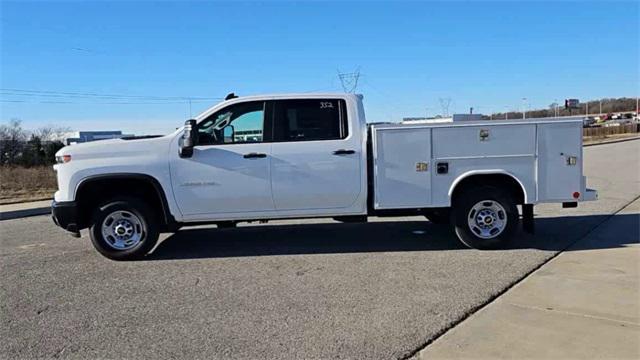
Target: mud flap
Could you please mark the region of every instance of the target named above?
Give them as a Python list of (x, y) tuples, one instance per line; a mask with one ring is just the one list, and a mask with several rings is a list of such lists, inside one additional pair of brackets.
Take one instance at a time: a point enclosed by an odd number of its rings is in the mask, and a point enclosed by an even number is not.
[(531, 234), (535, 233), (534, 210), (534, 204), (522, 204), (522, 223), (523, 231)]

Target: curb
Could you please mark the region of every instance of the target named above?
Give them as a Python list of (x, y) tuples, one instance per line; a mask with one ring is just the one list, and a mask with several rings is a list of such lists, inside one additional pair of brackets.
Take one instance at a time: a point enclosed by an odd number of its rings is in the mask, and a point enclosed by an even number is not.
[(622, 142), (631, 141), (640, 139), (640, 135), (636, 137), (621, 139), (613, 140), (600, 142), (585, 144), (583, 144), (583, 147), (586, 147), (600, 145), (610, 144)]
[(0, 221), (20, 218), (27, 217), (42, 215), (51, 214), (51, 207), (39, 207), (37, 208), (33, 208), (3, 212), (0, 212)]

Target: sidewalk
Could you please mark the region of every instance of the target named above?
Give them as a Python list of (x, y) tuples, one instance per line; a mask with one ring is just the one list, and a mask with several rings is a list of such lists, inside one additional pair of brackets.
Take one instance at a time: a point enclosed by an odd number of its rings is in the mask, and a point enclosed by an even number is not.
[(640, 353), (640, 199), (636, 201), (602, 224), (586, 237), (536, 271), (503, 295), (450, 330), (416, 355), (416, 359), (453, 358), (627, 358), (639, 359)]
[(18, 218), (23, 217), (49, 214), (51, 209), (51, 204), (52, 200), (46, 200), (42, 201), (31, 202), (1, 205), (0, 206), (0, 220), (5, 220)]

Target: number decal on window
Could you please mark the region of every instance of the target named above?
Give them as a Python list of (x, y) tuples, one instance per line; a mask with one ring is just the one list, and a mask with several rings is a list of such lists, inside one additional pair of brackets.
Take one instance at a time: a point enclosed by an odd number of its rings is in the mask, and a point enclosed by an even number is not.
[(320, 102), (320, 108), (322, 109), (329, 108), (333, 109), (334, 107), (332, 102)]

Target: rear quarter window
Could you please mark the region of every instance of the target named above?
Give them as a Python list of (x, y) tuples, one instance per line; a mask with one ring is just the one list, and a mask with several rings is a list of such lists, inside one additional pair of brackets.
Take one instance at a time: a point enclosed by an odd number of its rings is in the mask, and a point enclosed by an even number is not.
[(277, 141), (303, 141), (326, 140), (336, 140), (346, 138), (348, 134), (346, 114), (346, 105), (344, 100), (340, 99), (302, 99), (300, 100), (285, 100), (277, 102), (274, 117), (274, 139)]

